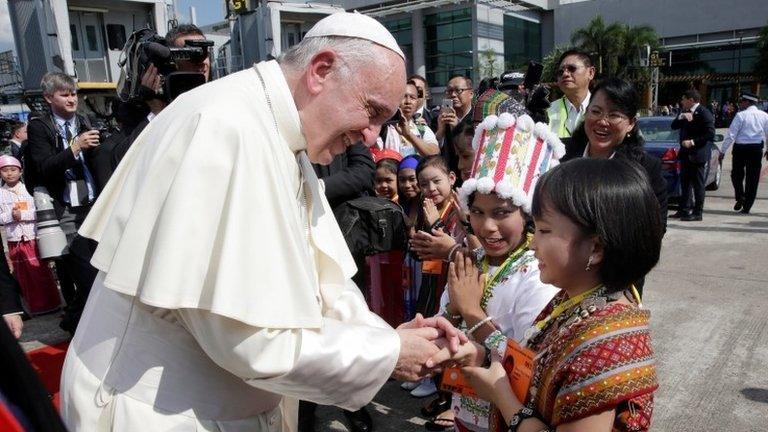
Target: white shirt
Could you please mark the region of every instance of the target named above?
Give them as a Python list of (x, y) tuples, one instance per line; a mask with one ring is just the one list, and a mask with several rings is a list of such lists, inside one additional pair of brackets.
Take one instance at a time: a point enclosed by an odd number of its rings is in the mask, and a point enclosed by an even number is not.
[(722, 153), (725, 154), (730, 146), (734, 144), (752, 144), (765, 143), (768, 136), (768, 113), (760, 110), (754, 105), (750, 106), (736, 114), (729, 128), (722, 146)]
[(566, 124), (567, 130), (573, 132), (583, 119), (587, 108), (591, 99), (591, 92), (588, 91), (587, 95), (578, 107), (573, 104), (567, 97), (563, 97), (566, 106), (567, 114)]
[[(36, 238), (35, 223), (35, 209), (33, 197), (28, 192), (22, 182), (18, 182), (15, 186), (11, 188), (7, 184), (0, 187), (0, 223), (4, 225), (7, 240), (16, 242), (24, 240), (32, 240)], [(15, 221), (12, 216), (12, 212), (16, 208), (20, 208), (21, 217), (19, 221)]]

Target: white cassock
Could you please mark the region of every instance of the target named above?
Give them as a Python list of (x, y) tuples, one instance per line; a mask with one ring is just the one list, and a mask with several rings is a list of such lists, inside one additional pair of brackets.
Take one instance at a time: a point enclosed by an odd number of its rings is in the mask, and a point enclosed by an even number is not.
[(399, 354), (400, 343), (396, 332), (368, 309), (358, 289), (350, 279), (356, 268), (305, 152), (306, 144), (293, 98), (277, 62), (265, 62), (183, 94), (151, 122), (130, 149), (79, 232), (100, 242), (92, 263), (100, 271), (67, 356), (61, 382), (61, 413), (70, 431), (279, 431), (296, 410), (280, 409), (281, 400), (303, 399), (355, 410), (369, 402), (391, 374)]

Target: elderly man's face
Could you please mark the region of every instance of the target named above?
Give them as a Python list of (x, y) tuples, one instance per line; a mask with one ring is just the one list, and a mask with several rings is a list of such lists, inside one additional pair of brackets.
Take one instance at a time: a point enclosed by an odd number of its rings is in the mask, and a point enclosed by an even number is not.
[(446, 97), (451, 99), (453, 103), (453, 108), (458, 111), (467, 112), (470, 106), (471, 106), (473, 94), (473, 90), (465, 78), (461, 77), (455, 77), (449, 81), (446, 87)]
[[(307, 143), (307, 154), (313, 163), (329, 164), (335, 156), (345, 152), (348, 147), (362, 140), (368, 147), (374, 145), (383, 124), (393, 116), (403, 97), (405, 86), (405, 67), (403, 59), (393, 52), (385, 48), (376, 46), (377, 56), (381, 61), (352, 71), (349, 79), (334, 71), (316, 96), (316, 102), (312, 112), (302, 115), (302, 127)], [(335, 61), (344, 61), (337, 56)]]

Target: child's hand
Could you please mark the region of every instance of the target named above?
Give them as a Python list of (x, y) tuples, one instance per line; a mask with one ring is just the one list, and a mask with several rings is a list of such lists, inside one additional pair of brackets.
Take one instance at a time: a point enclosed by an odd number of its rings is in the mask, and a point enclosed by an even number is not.
[(14, 221), (20, 221), (21, 219), (21, 212), (19, 209), (15, 208), (12, 211), (12, 217)]
[(447, 288), (449, 292), (450, 302), (452, 306), (462, 315), (466, 315), (471, 312), (479, 309), (485, 283), (485, 275), (481, 275), (477, 268), (469, 256), (465, 256), (462, 252), (458, 252), (455, 257), (453, 262), (449, 264)]
[(516, 400), (516, 397), (512, 391), (507, 375), (500, 361), (496, 358), (491, 363), (490, 368), (474, 367), (463, 367), (462, 371), (467, 380), (480, 398), (489, 401), (498, 406), (502, 404), (499, 402), (511, 399)]
[(427, 223), (431, 226), (439, 220), (440, 216), (439, 212), (433, 201), (429, 198), (425, 198), (423, 205), (423, 209)]
[(439, 229), (434, 229), (431, 234), (424, 231), (419, 231), (414, 234), (410, 244), (412, 250), (416, 252), (421, 260), (442, 259), (448, 258), (448, 254), (457, 243), (451, 236)]

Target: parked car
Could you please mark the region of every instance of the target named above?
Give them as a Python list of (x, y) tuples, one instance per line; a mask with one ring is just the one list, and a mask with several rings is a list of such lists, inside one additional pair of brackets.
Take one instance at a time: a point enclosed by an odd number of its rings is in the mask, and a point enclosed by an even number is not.
[[(642, 117), (638, 119), (638, 127), (645, 141), (645, 151), (661, 159), (662, 165), (662, 172), (668, 184), (668, 198), (675, 199), (681, 197), (680, 173), (681, 165), (678, 159), (679, 143), (679, 130), (671, 130), (671, 124), (675, 117)], [(707, 164), (706, 185), (707, 190), (715, 190), (719, 189), (722, 173), (722, 164), (720, 160), (721, 151), (720, 146), (724, 138), (722, 134), (716, 134), (715, 140), (710, 159)]]

